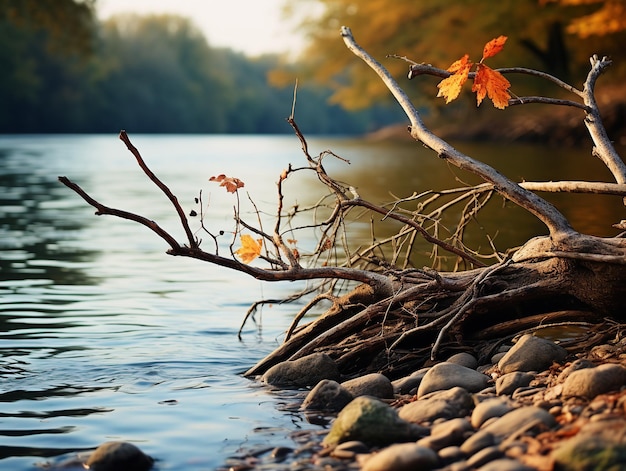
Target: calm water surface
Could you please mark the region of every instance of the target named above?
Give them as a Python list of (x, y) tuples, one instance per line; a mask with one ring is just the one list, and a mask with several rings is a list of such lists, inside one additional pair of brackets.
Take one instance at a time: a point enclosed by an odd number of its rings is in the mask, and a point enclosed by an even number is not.
[[(140, 225), (107, 216), (98, 217), (79, 197), (56, 181), (58, 175), (67, 175), (104, 204), (140, 213), (161, 223), (183, 243), (185, 237), (167, 200), (145, 177), (117, 136), (0, 136), (0, 470), (33, 470), (48, 462), (55, 462), (108, 440), (130, 440), (157, 459), (157, 469), (188, 471), (214, 469), (242, 450), (264, 446), (293, 445), (288, 432), (316, 427), (288, 409), (290, 395), (275, 393), (241, 377), (241, 373), (277, 346), (297, 306), (267, 306), (244, 330), (241, 342), (236, 335), (247, 307), (255, 300), (289, 294), (301, 286), (267, 284), (196, 261), (168, 257), (166, 244)], [(216, 233), (223, 229), (222, 250), (230, 243), (234, 197), (206, 180), (220, 172), (242, 179), (261, 211), (273, 212), (277, 176), (290, 163), (303, 165), (299, 142), (293, 137), (223, 136), (130, 136), (150, 166), (175, 191), (186, 210), (198, 209), (193, 200), (202, 189), (206, 224)], [(345, 139), (311, 139), (312, 153), (330, 149), (353, 162), (349, 165), (328, 160), (328, 169), (358, 187), (362, 197), (377, 201), (389, 200), (389, 188), (402, 197), (430, 187), (449, 188), (456, 178), (472, 179), (453, 171), (414, 144), (374, 144)], [(508, 174), (517, 179), (601, 178), (609, 176), (584, 150), (559, 152), (519, 146), (496, 149), (468, 145), (465, 150), (482, 152), (493, 165), (505, 165)], [(624, 217), (619, 199), (596, 196), (591, 210), (585, 199), (559, 197), (555, 199), (579, 229), (605, 236), (617, 232), (609, 226)], [(519, 243), (542, 230), (541, 225), (521, 212), (513, 212), (512, 223), (503, 224), (500, 202), (477, 224), (476, 241), (488, 231), (499, 231), (498, 240), (504, 245)], [(292, 202), (311, 202), (320, 194), (312, 175), (286, 184)], [(242, 209), (254, 222), (256, 218), (242, 193)], [(366, 240), (370, 229), (356, 225), (354, 230)], [(314, 243), (301, 234), (299, 244)]]

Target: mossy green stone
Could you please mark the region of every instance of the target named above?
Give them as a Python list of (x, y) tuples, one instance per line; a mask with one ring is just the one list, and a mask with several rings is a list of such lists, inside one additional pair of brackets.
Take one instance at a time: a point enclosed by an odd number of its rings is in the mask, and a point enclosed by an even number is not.
[(383, 402), (367, 396), (362, 396), (353, 400), (340, 412), (323, 442), (326, 447), (353, 440), (357, 440), (365, 443), (370, 446), (379, 445), (416, 440), (429, 433), (427, 428), (405, 421), (399, 417), (395, 409)]

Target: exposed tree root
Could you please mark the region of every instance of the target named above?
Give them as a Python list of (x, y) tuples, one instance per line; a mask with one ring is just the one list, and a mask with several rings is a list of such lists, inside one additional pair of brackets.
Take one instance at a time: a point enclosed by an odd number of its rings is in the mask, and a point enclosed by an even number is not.
[[(314, 352), (324, 352), (336, 359), (343, 374), (348, 375), (382, 371), (393, 378), (408, 369), (420, 367), (455, 350), (480, 347), (509, 338), (521, 332), (552, 324), (567, 325), (603, 322), (605, 317), (624, 318), (623, 301), (626, 296), (626, 270), (623, 265), (626, 240), (579, 236), (556, 244), (548, 238), (534, 239), (511, 258), (493, 266), (461, 273), (437, 274), (411, 272), (411, 283), (406, 283), (406, 277), (395, 275), (396, 294), (383, 298), (370, 300), (375, 294), (364, 285), (335, 303), (331, 309), (318, 319), (295, 330), (294, 335), (274, 352), (245, 373), (249, 376), (262, 374), (270, 367), (282, 361), (296, 359)], [(352, 302), (359, 296), (361, 302)]]

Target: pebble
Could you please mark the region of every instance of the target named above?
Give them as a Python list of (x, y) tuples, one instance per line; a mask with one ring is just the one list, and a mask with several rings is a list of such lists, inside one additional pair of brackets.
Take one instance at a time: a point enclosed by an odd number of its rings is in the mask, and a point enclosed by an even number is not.
[(499, 360), (498, 365), (499, 370), (504, 374), (519, 371), (541, 371), (551, 366), (553, 362), (561, 362), (566, 358), (567, 352), (564, 348), (548, 340), (528, 334), (520, 338), (514, 346)]
[(515, 371), (511, 373), (505, 374), (496, 380), (496, 395), (509, 395), (519, 388), (528, 386), (534, 378), (534, 375), (529, 373)]
[(434, 425), (431, 429), (431, 434), (417, 441), (417, 444), (424, 446), (436, 451), (455, 445), (459, 445), (465, 440), (465, 433), (471, 431), (472, 427), (469, 421), (464, 418), (457, 418)]
[(338, 381), (340, 376), (338, 368), (336, 364), (327, 354), (321, 353), (315, 353), (296, 360), (282, 362), (268, 369), (262, 377), (261, 381), (269, 385), (285, 388), (291, 388), (312, 387), (318, 384), (322, 379), (330, 379)]
[(465, 352), (461, 352), (451, 356), (446, 362), (463, 366), (475, 370), (478, 366), (478, 361), (475, 356), (469, 353)]
[(423, 378), (426, 373), (430, 368), (423, 368), (407, 376), (391, 382), (395, 393), (396, 394), (408, 394), (417, 389)]
[(563, 385), (562, 396), (567, 397), (577, 396), (591, 399), (598, 395), (613, 391), (619, 390), (621, 386), (626, 385), (626, 368), (618, 364), (604, 364), (593, 368), (588, 368), (580, 369), (571, 373), (566, 379)]
[(522, 433), (529, 428), (533, 428), (537, 426), (542, 426), (545, 428), (553, 428), (556, 424), (554, 417), (545, 410), (541, 408), (533, 406), (525, 406), (513, 410), (507, 413), (493, 422), (485, 426), (481, 431), (490, 433), (500, 440), (509, 437), (514, 434)]
[(139, 448), (132, 444), (127, 442), (111, 441), (113, 442), (105, 442), (96, 449), (87, 460), (85, 464), (86, 468), (95, 471), (147, 471), (152, 467), (154, 460), (142, 452)]
[(471, 424), (474, 428), (478, 429), (490, 419), (500, 417), (513, 410), (514, 406), (508, 399), (500, 398), (491, 398), (493, 399), (488, 399), (478, 404), (474, 409), (471, 415)]
[(389, 379), (384, 375), (376, 373), (372, 373), (341, 383), (341, 386), (347, 390), (354, 397), (367, 395), (383, 399), (389, 399), (394, 398), (394, 389)]
[(322, 443), (326, 446), (334, 445), (348, 441), (357, 440), (371, 446), (381, 446), (399, 442), (414, 441), (428, 434), (430, 429), (406, 421), (400, 418), (396, 409), (381, 401), (368, 396), (362, 396), (354, 399), (339, 413)]
[(390, 446), (373, 455), (364, 465), (362, 471), (413, 471), (417, 469), (426, 471), (437, 468), (439, 464), (439, 457), (432, 449), (412, 443), (404, 443)]
[(496, 446), (490, 446), (482, 449), (474, 454), (467, 460), (467, 464), (472, 468), (476, 468), (480, 467), (489, 462), (493, 461), (502, 457), (503, 455), (502, 451)]
[(460, 387), (455, 387), (444, 391), (438, 391), (429, 396), (402, 406), (399, 411), (399, 417), (413, 423), (431, 422), (437, 419), (451, 419), (468, 415), (473, 406), (472, 398), (469, 392)]
[(418, 389), (418, 399), (434, 391), (447, 390), (451, 388), (458, 387), (463, 388), (469, 392), (477, 392), (487, 387), (490, 377), (475, 370), (453, 363), (443, 362), (433, 366), (424, 376)]
[(516, 460), (504, 458), (502, 458), (490, 462), (480, 467), (477, 471), (536, 471), (536, 468), (530, 467)]
[(354, 399), (353, 395), (345, 388), (334, 380), (324, 379), (319, 382), (308, 394), (302, 404), (301, 409), (307, 411), (319, 411), (338, 412), (350, 402)]

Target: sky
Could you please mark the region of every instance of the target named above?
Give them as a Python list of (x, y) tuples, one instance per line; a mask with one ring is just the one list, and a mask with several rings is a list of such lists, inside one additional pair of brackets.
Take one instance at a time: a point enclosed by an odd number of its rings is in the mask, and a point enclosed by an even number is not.
[(252, 57), (266, 53), (277, 53), (288, 52), (294, 54), (302, 48), (303, 42), (294, 30), (294, 25), (282, 17), (282, 10), (285, 0), (98, 0), (98, 15), (102, 20), (119, 13), (157, 14), (168, 13), (187, 17), (192, 19), (195, 25), (203, 31), (211, 47), (228, 47)]

